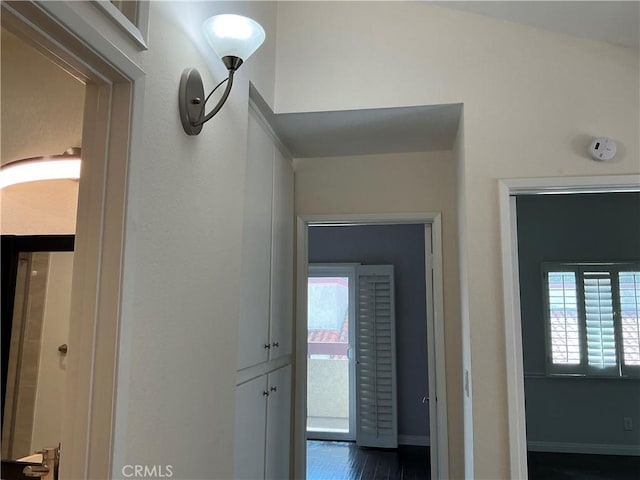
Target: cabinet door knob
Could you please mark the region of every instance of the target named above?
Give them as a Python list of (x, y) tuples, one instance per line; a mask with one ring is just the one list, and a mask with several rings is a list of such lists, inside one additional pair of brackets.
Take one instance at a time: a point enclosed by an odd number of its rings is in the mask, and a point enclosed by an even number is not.
[(277, 392), (277, 386), (272, 386), (271, 388), (270, 386), (270, 391), (273, 392)]
[(272, 345), (272, 347), (276, 348), (279, 347), (279, 342), (273, 342)]
[(267, 391), (263, 391), (263, 396), (264, 396), (268, 397), (269, 396), (269, 392)]
[(270, 349), (271, 347), (271, 345), (267, 343), (267, 344), (264, 345), (265, 350), (266, 349)]

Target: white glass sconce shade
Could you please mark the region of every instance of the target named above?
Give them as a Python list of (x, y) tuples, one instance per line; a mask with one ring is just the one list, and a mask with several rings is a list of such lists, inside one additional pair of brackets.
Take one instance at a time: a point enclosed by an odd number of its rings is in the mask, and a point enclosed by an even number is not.
[(0, 170), (0, 188), (22, 183), (45, 180), (64, 179), (70, 179), (75, 180), (79, 179), (81, 166), (80, 149), (75, 148), (69, 150), (62, 155), (57, 155), (46, 157), (39, 157), (21, 160), (4, 165)]
[(213, 50), (221, 59), (228, 56), (237, 57), (245, 61), (261, 46), (265, 39), (265, 32), (261, 25), (249, 18), (238, 15), (230, 14), (223, 14), (211, 17), (204, 22), (203, 27), (204, 33), (207, 40)]
[[(179, 110), (181, 122), (186, 135), (199, 135), (203, 125), (217, 114), (227, 100), (233, 84), (234, 75), (238, 68), (261, 46), (265, 39), (265, 31), (258, 23), (249, 18), (232, 14), (223, 14), (211, 17), (204, 22), (203, 29), (208, 42), (228, 70), (228, 78), (221, 82), (205, 97), (202, 79), (198, 71), (194, 68), (186, 68), (181, 77), (179, 91)], [(216, 105), (209, 113), (205, 114), (205, 104), (214, 92), (226, 81), (226, 87)]]

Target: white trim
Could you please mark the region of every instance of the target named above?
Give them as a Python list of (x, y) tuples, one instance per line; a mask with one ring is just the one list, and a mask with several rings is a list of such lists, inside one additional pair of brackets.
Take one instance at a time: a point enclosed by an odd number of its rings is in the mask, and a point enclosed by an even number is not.
[[(61, 25), (88, 46), (97, 54), (98, 58), (102, 59), (129, 79), (138, 80), (144, 76), (144, 71), (124, 53), (109, 39), (104, 36), (89, 20), (85, 18), (74, 9), (73, 2), (41, 1), (27, 2), (34, 5), (48, 17)], [(143, 104), (143, 100), (137, 100), (134, 95), (133, 104), (141, 109)], [(95, 70), (97, 74), (104, 74), (104, 72)]]
[(594, 176), (572, 177), (553, 177), (531, 178), (505, 179), (499, 180), (500, 185), (504, 185), (508, 190), (510, 195), (523, 194), (551, 194), (574, 193), (620, 192), (638, 191), (640, 183), (640, 174), (631, 174), (627, 175)]
[(307, 395), (306, 391), (307, 381), (307, 339), (308, 335), (305, 328), (300, 328), (306, 324), (308, 268), (308, 223), (303, 217), (296, 217), (296, 302), (294, 324), (294, 341), (295, 349), (294, 376), (294, 410), (293, 433), (293, 479), (306, 479), (306, 442), (307, 436), (306, 429)]
[(527, 479), (527, 458), (524, 392), (524, 373), (522, 361), (522, 349), (517, 248), (515, 198), (509, 197), (509, 188), (501, 181), (499, 185), (500, 205), (501, 233), (504, 302), (506, 363), (507, 382), (509, 439), (510, 439), (510, 460), (511, 478)]
[(437, 408), (436, 437), (437, 462), (435, 466), (432, 459), (432, 478), (443, 479), (449, 478), (448, 433), (447, 421), (448, 417), (447, 405), (446, 370), (446, 357), (444, 319), (444, 298), (442, 226), (441, 215), (437, 215), (431, 223), (432, 253), (431, 258), (433, 263), (432, 268), (433, 275), (431, 284), (433, 295), (433, 308), (427, 308), (428, 316), (433, 315), (432, 319), (428, 320), (428, 324), (433, 326), (434, 333), (429, 340), (429, 351), (435, 351), (436, 403)]
[[(424, 224), (424, 231), (425, 253), (425, 272), (426, 292), (425, 305), (427, 316), (427, 352), (428, 392), (429, 390), (428, 403), (429, 418), (431, 419), (438, 415), (438, 407), (440, 398), (434, 393), (438, 391), (438, 377), (436, 369), (437, 352), (434, 346), (435, 342), (435, 327), (434, 323), (435, 309), (429, 307), (434, 305), (434, 279), (435, 275), (434, 266), (434, 237), (432, 224)], [(440, 460), (436, 455), (436, 461), (430, 462), (430, 473), (431, 478), (438, 478), (438, 472)], [(438, 438), (438, 427), (439, 421), (429, 421), (429, 437)]]
[(284, 355), (268, 362), (265, 362), (236, 371), (236, 386), (240, 386), (242, 384), (264, 375), (266, 375), (291, 363), (292, 359), (292, 355)]
[(446, 412), (446, 373), (444, 359), (444, 309), (443, 305), (441, 215), (438, 211), (413, 213), (312, 215), (297, 215), (297, 257), (295, 340), (295, 361), (294, 438), (294, 478), (306, 478), (306, 342), (307, 338), (306, 330), (297, 326), (306, 324), (306, 310), (307, 306), (306, 291), (308, 255), (308, 227), (313, 224), (326, 225), (377, 225), (400, 224), (432, 224), (434, 267), (433, 306), (434, 336), (436, 360), (443, 359), (436, 364), (437, 395), (439, 399), (438, 405), (444, 405), (444, 412), (438, 413), (438, 438), (430, 450), (431, 464), (441, 463), (440, 474), (433, 478), (448, 478), (448, 430)]
[(148, 50), (148, 39), (149, 1), (141, 0), (136, 1), (138, 9), (137, 16), (137, 24), (135, 24), (128, 18), (113, 4), (108, 0), (91, 0), (92, 4), (97, 7), (100, 11), (116, 25), (120, 28), (120, 30), (142, 50)]
[(523, 369), (521, 323), (519, 299), (519, 288), (515, 200), (513, 196), (519, 194), (581, 193), (627, 191), (640, 191), (640, 174), (604, 176), (507, 179), (498, 181), (500, 214), (504, 319), (505, 335), (509, 436), (510, 478), (527, 479), (527, 450), (525, 418), (524, 373)]
[(398, 435), (398, 445), (415, 446), (430, 446), (430, 436), (410, 435)]
[(538, 452), (563, 453), (589, 454), (600, 455), (613, 455), (636, 456), (640, 456), (640, 446), (635, 444), (628, 445), (622, 444), (604, 444), (582, 443), (551, 442), (537, 441), (531, 441), (527, 443), (529, 451)]
[[(282, 154), (284, 156), (290, 161), (293, 157), (291, 153), (280, 139), (278, 135), (274, 130), (271, 124), (267, 118), (267, 116), (273, 116), (273, 112), (264, 113), (263, 109), (269, 109), (269, 108), (264, 101), (260, 102), (260, 99), (257, 100), (253, 98), (254, 91), (256, 96), (260, 95), (252, 85), (250, 89), (249, 106), (250, 113), (253, 113), (254, 117), (260, 124), (266, 132), (272, 141)], [(263, 107), (259, 106), (264, 103)]]
[(338, 225), (376, 225), (399, 224), (418, 224), (433, 223), (435, 219), (441, 216), (440, 212), (424, 212), (422, 213), (400, 213), (378, 214), (347, 214), (325, 215), (321, 214), (313, 215), (305, 215), (299, 216), (307, 225), (312, 224), (321, 224), (325, 226)]

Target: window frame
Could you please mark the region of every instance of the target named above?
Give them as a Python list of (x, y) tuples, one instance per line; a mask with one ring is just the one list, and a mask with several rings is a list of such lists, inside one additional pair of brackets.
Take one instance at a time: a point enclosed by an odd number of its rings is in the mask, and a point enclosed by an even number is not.
[[(617, 262), (542, 262), (542, 274), (543, 312), (545, 336), (545, 357), (546, 375), (551, 376), (590, 378), (640, 378), (640, 365), (625, 365), (624, 360), (619, 279), (619, 273), (627, 271), (640, 272), (640, 261), (629, 261)], [(588, 359), (587, 333), (584, 291), (585, 272), (599, 272), (608, 273), (611, 281), (611, 288), (615, 342), (616, 365), (612, 367), (603, 369), (589, 365)], [(580, 364), (553, 364), (551, 333), (550, 301), (548, 276), (549, 272), (570, 272), (575, 274), (580, 358)]]

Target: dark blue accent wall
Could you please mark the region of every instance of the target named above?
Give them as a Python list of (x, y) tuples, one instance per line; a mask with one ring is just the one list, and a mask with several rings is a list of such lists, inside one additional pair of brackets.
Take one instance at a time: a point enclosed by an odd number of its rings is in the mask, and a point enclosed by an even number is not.
[(398, 435), (429, 436), (428, 406), (421, 403), (422, 397), (428, 394), (426, 314), (425, 249), (424, 225), (381, 225), (377, 226), (357, 226), (313, 227), (309, 228), (309, 263), (357, 263), (372, 265), (394, 264), (396, 305), (397, 378), (398, 397)]
[(624, 431), (623, 417), (633, 417), (634, 425), (640, 421), (640, 381), (624, 379), (565, 378), (545, 377), (545, 341), (542, 263), (558, 261), (640, 261), (640, 193), (602, 193), (597, 194), (539, 195), (519, 195), (516, 200), (520, 290), (527, 429), (528, 441), (548, 443), (631, 446), (640, 444), (640, 429)]

